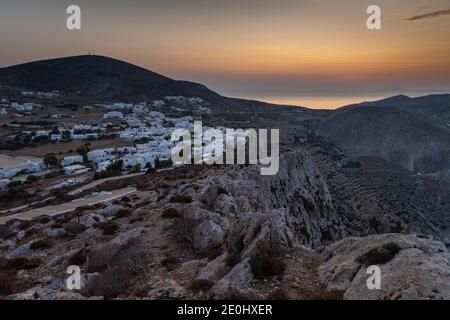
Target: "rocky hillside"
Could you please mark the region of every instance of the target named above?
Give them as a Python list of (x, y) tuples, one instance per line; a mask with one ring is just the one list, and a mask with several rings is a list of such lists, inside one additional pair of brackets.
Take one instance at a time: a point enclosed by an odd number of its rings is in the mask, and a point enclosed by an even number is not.
[(445, 128), (450, 129), (450, 105), (450, 94), (435, 94), (433, 95), (424, 96), (413, 98), (403, 95), (396, 96), (377, 101), (360, 103), (344, 107), (341, 109), (352, 109), (362, 107), (385, 107), (398, 109), (420, 115), (429, 121), (434, 124), (440, 125)]
[[(412, 236), (386, 235), (379, 238), (348, 238), (335, 243), (346, 236), (346, 229), (335, 212), (326, 183), (308, 156), (299, 150), (282, 155), (279, 175), (272, 177), (262, 177), (256, 167), (185, 167), (126, 180), (120, 183), (136, 186), (139, 190), (136, 194), (108, 204), (78, 209), (74, 212), (53, 218), (44, 217), (28, 222), (13, 221), (0, 228), (0, 294), (9, 299), (98, 299), (109, 298), (132, 299), (239, 299), (248, 298), (271, 299), (332, 299), (373, 297), (371, 292), (350, 293), (356, 281), (352, 272), (371, 260), (373, 249), (391, 242), (396, 243), (395, 250), (382, 259), (374, 262), (387, 266), (386, 272), (394, 262), (398, 264), (412, 262), (391, 272), (391, 282), (387, 288), (397, 288), (395, 292), (403, 292), (404, 280), (411, 268), (428, 268), (435, 280), (426, 283), (426, 275), (411, 284), (411, 288), (403, 295), (389, 295), (384, 291), (375, 298), (396, 298), (400, 297), (431, 298), (445, 297), (444, 287), (434, 284), (448, 282), (448, 254), (444, 246), (433, 241)], [(69, 292), (65, 286), (66, 268), (70, 265), (79, 265), (82, 271), (82, 290)], [(109, 184), (100, 186), (98, 190), (119, 187)]]
[(213, 98), (219, 96), (202, 85), (185, 81), (176, 81), (161, 75), (134, 65), (108, 57), (87, 55), (32, 62), (0, 69), (0, 83), (29, 90), (51, 91), (56, 90), (67, 93), (76, 93), (84, 97), (93, 97), (99, 100), (103, 99), (156, 98), (173, 95), (178, 96)]
[(319, 132), (334, 141), (352, 156), (378, 156), (414, 172), (431, 173), (450, 169), (450, 133), (446, 130), (433, 125), (416, 114), (398, 109), (382, 107), (374, 108), (370, 106), (338, 110), (320, 126)]

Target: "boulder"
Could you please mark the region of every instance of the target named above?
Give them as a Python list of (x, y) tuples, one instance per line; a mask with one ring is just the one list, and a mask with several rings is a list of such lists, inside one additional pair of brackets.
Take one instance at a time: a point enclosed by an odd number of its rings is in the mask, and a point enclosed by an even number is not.
[(101, 223), (106, 221), (104, 217), (104, 216), (97, 214), (91, 213), (87, 213), (78, 218), (78, 223), (79, 223), (85, 227), (86, 229), (91, 228), (98, 223)]
[[(441, 243), (428, 238), (424, 238), (413, 235), (389, 234), (383, 234), (359, 238), (346, 238), (326, 248), (323, 253), (325, 261), (319, 268), (319, 276), (328, 289), (343, 291), (345, 299), (427, 299), (450, 299), (450, 256), (445, 246)], [(377, 265), (381, 271), (381, 289), (368, 289), (367, 280), (372, 275), (368, 273), (368, 266)]]
[(94, 272), (101, 271), (107, 268), (111, 263), (113, 259), (121, 250), (126, 249), (130, 245), (132, 241), (137, 239), (141, 234), (143, 230), (142, 228), (136, 228), (121, 234), (105, 244), (98, 247), (90, 252), (87, 257), (87, 272)]
[(223, 244), (224, 238), (224, 233), (220, 227), (214, 222), (210, 220), (206, 220), (197, 226), (194, 232), (193, 237), (193, 243), (195, 248), (202, 251), (216, 248)]
[(232, 292), (239, 291), (245, 289), (249, 283), (253, 280), (253, 276), (250, 263), (250, 258), (248, 258), (243, 260), (239, 263), (211, 289), (211, 293), (215, 296), (222, 297)]
[(156, 289), (150, 290), (148, 294), (148, 298), (152, 300), (169, 299), (178, 299), (176, 300), (182, 299), (186, 297), (186, 289), (178, 284), (175, 280), (167, 279), (162, 282), (156, 284)]
[(54, 238), (62, 237), (67, 234), (66, 230), (63, 228), (44, 228), (46, 229), (42, 230), (43, 234), (47, 236), (47, 237)]
[(11, 252), (10, 252), (8, 256), (11, 258), (21, 257), (24, 256), (29, 255), (32, 251), (30, 247), (30, 243), (26, 243), (28, 244), (24, 244), (18, 247)]
[(104, 217), (112, 217), (123, 207), (110, 203), (104, 208), (102, 208), (97, 210), (97, 214), (98, 214)]
[(226, 254), (222, 254), (209, 263), (200, 270), (197, 276), (196, 280), (214, 282), (218, 280), (224, 276), (228, 270), (228, 269), (226, 265), (226, 260), (227, 256)]

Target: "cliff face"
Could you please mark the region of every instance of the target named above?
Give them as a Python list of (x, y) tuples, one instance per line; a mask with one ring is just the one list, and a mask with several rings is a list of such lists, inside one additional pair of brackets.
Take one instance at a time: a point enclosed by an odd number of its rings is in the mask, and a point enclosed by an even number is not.
[(189, 195), (194, 199), (196, 204), (190, 204), (185, 211), (185, 220), (192, 220), (193, 211), (201, 211), (222, 228), (224, 233), (243, 223), (251, 224), (271, 221), (271, 228), (275, 228), (283, 239), (282, 246), (289, 247), (296, 245), (301, 245), (316, 249), (340, 239), (346, 234), (345, 230), (333, 207), (332, 200), (325, 181), (318, 171), (309, 156), (299, 150), (282, 155), (280, 161), (280, 170), (275, 176), (261, 176), (257, 167), (235, 168), (223, 175), (211, 177), (176, 192)]
[(276, 259), (285, 252), (300, 247), (319, 249), (344, 237), (346, 232), (333, 206), (330, 194), (324, 179), (317, 170), (309, 156), (300, 151), (286, 153), (280, 157), (280, 170), (275, 176), (261, 176), (257, 166), (237, 167), (218, 175), (212, 176), (172, 191), (168, 198), (178, 197), (192, 199), (191, 203), (181, 208), (177, 208), (182, 214), (179, 224), (179, 228), (186, 239), (190, 240), (195, 248), (201, 252), (207, 252), (219, 248), (219, 256), (207, 264), (198, 274), (197, 281), (211, 285), (211, 295), (218, 297), (222, 297), (245, 288), (259, 275), (275, 272), (286, 263)]

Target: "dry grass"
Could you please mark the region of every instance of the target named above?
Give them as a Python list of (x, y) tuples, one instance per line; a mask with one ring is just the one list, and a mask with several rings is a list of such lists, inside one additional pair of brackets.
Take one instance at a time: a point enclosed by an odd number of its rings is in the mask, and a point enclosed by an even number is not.
[(192, 284), (190, 285), (190, 289), (193, 291), (208, 291), (212, 288), (213, 284), (211, 281), (202, 279), (197, 279), (199, 280), (194, 280)]
[(273, 253), (269, 253), (262, 255), (253, 257), (250, 261), (251, 269), (252, 267), (252, 272), (257, 279), (261, 279), (281, 275), (285, 272), (286, 268), (286, 264), (279, 256), (272, 252)]
[(343, 300), (343, 298), (344, 292), (337, 290), (329, 290), (324, 287), (320, 287), (320, 288), (316, 290), (311, 294), (310, 299), (311, 300)]
[(191, 196), (181, 195), (175, 195), (170, 198), (170, 202), (175, 203), (181, 203), (188, 204), (192, 202), (193, 200)]
[(119, 226), (116, 224), (112, 222), (108, 222), (99, 227), (103, 230), (103, 235), (112, 235), (116, 234), (119, 229)]
[(85, 264), (87, 259), (88, 252), (89, 251), (85, 249), (81, 249), (73, 254), (68, 260), (68, 265), (74, 265), (81, 266)]
[(174, 208), (168, 208), (162, 213), (161, 217), (166, 219), (170, 219), (179, 218), (180, 216), (180, 214), (178, 210)]
[(30, 249), (33, 250), (42, 250), (51, 248), (53, 245), (53, 244), (50, 240), (43, 238), (45, 239), (40, 239), (30, 244)]
[(8, 260), (4, 261), (0, 267), (0, 270), (29, 270), (37, 268), (41, 265), (41, 261), (39, 258), (15, 257), (17, 258), (6, 259)]
[(26, 283), (22, 280), (18, 278), (16, 272), (12, 271), (0, 271), (0, 299), (11, 294), (13, 294), (25, 291), (27, 287)]
[(123, 209), (118, 210), (114, 217), (114, 219), (118, 219), (130, 216), (132, 213), (130, 209), (126, 208), (121, 208)]
[(290, 300), (290, 298), (289, 294), (286, 290), (282, 289), (278, 289), (272, 292), (271, 292), (267, 298), (269, 300)]
[(179, 262), (177, 257), (172, 255), (168, 255), (170, 256), (167, 256), (161, 260), (160, 264), (165, 267), (169, 271), (173, 270), (178, 266)]
[(222, 300), (229, 301), (237, 301), (246, 300), (250, 300), (253, 298), (248, 295), (240, 291), (233, 290), (222, 297)]

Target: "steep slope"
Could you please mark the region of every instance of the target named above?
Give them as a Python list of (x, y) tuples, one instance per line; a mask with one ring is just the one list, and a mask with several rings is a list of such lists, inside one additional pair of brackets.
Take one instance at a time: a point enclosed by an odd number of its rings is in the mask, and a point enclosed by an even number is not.
[(185, 81), (176, 81), (161, 75), (128, 63), (107, 57), (99, 56), (76, 56), (63, 58), (32, 62), (0, 69), (0, 83), (25, 89), (47, 91), (58, 90), (64, 92), (77, 93), (86, 97), (94, 97), (99, 99), (126, 98), (137, 98), (142, 97), (155, 98), (173, 95), (183, 95), (189, 97), (218, 98), (219, 96), (202, 85)]
[(413, 98), (403, 95), (394, 96), (392, 97), (377, 101), (367, 102), (346, 106), (340, 109), (351, 109), (363, 107), (390, 107), (410, 112), (421, 115), (435, 125), (438, 125), (450, 130), (450, 94), (436, 94)]
[(400, 95), (391, 97), (377, 101), (365, 102), (359, 104), (355, 104), (343, 107), (342, 109), (354, 108), (357, 107), (394, 107), (426, 115), (430, 115), (434, 113), (437, 113), (450, 110), (450, 94), (432, 94), (434, 95), (420, 96), (422, 97), (411, 98), (405, 95)]
[(160, 99), (167, 96), (199, 97), (211, 104), (211, 108), (222, 115), (226, 115), (233, 111), (248, 113), (262, 110), (270, 112), (275, 111), (280, 111), (280, 107), (293, 108), (285, 106), (280, 106), (258, 101), (240, 99), (224, 97), (212, 91), (202, 84), (187, 81), (175, 80), (132, 64), (105, 56), (81, 55), (26, 63), (0, 69), (0, 86), (11, 89), (20, 90), (49, 91), (57, 90), (64, 93), (66, 103), (76, 102), (80, 99), (86, 100), (90, 102), (123, 101), (133, 102), (147, 100)]
[(350, 154), (356, 156), (379, 156), (387, 160), (400, 165), (409, 170), (417, 172), (428, 173), (450, 169), (450, 134), (447, 130), (436, 127), (418, 115), (395, 108), (381, 107), (361, 107), (342, 109), (336, 112), (320, 126), (319, 132), (329, 137)]

